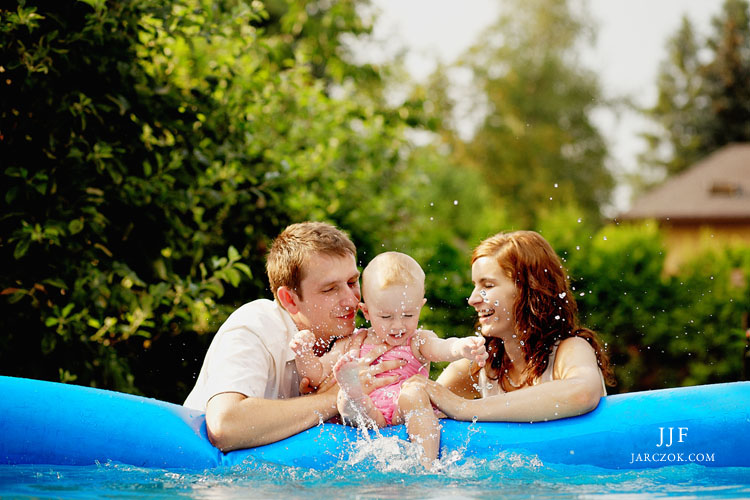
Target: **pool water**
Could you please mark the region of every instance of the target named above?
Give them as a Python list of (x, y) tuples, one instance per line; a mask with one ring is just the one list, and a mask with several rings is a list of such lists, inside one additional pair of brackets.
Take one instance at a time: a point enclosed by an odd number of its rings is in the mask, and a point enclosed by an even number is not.
[(545, 464), (535, 457), (507, 454), (490, 461), (467, 458), (455, 453), (442, 459), (440, 472), (427, 473), (418, 464), (409, 443), (397, 440), (379, 439), (362, 442), (362, 449), (330, 470), (320, 471), (282, 466), (251, 458), (239, 466), (200, 471), (149, 469), (113, 463), (84, 466), (0, 465), (0, 498), (55, 498), (78, 499), (121, 498), (279, 498), (386, 498), (411, 499), (434, 498), (484, 498), (488, 497), (521, 498), (537, 497), (570, 498), (607, 497), (634, 498), (672, 497), (677, 498), (750, 498), (750, 468), (715, 468), (692, 464), (645, 470), (611, 470), (588, 466)]

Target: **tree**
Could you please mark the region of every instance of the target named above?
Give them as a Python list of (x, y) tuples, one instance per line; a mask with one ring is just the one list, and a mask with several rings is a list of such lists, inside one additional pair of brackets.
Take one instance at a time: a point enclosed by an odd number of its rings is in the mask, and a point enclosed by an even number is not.
[(662, 63), (658, 79), (658, 95), (656, 105), (645, 110), (645, 114), (656, 122), (660, 128), (644, 135), (648, 142), (648, 148), (641, 158), (645, 166), (672, 175), (683, 170), (724, 145), (734, 142), (744, 142), (750, 140), (750, 31), (750, 15), (747, 0), (725, 0), (721, 13), (713, 19), (713, 33), (704, 39), (699, 37), (688, 19), (684, 18), (678, 31), (668, 42), (668, 58)]
[[(107, 1), (90, 0), (74, 2), (21, 2), (12, 9), (1, 9), (3, 90), (0, 94), (0, 155), (4, 165), (0, 223), (0, 256), (7, 264), (0, 278), (0, 365), (6, 374), (100, 386), (180, 402), (200, 365), (209, 337), (234, 306), (267, 294), (263, 259), (270, 240), (288, 223), (309, 218), (329, 220), (345, 227), (363, 221), (356, 238), (381, 221), (394, 221), (397, 204), (368, 218), (350, 212), (359, 203), (377, 206), (400, 178), (403, 119), (398, 112), (379, 105), (376, 73), (346, 62), (339, 54), (340, 35), (364, 30), (353, 1), (319, 3), (313, 12), (307, 2), (276, 2), (273, 18), (261, 3), (236, 0)], [(360, 73), (372, 76), (372, 95), (361, 92), (347, 82)], [(345, 100), (330, 97), (333, 85), (350, 92)], [(381, 192), (362, 188), (380, 182)]]
[(496, 196), (503, 200), (517, 227), (534, 227), (539, 211), (566, 204), (579, 205), (587, 215), (599, 220), (601, 207), (608, 199), (614, 181), (604, 165), (607, 153), (604, 141), (590, 119), (590, 112), (599, 104), (600, 92), (596, 77), (578, 62), (576, 51), (580, 39), (591, 28), (585, 19), (575, 15), (566, 0), (536, 0), (531, 2), (510, 2), (497, 24), (484, 33), (479, 44), (466, 55), (464, 65), (470, 69), (481, 94), (485, 117), (461, 153), (457, 163), (473, 166), (493, 188)]

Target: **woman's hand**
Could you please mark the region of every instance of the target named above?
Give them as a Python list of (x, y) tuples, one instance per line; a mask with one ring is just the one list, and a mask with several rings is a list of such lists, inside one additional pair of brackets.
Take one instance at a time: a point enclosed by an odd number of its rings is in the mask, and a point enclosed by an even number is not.
[(414, 375), (407, 380), (404, 385), (408, 384), (412, 387), (416, 387), (426, 392), (433, 404), (447, 416), (454, 419), (463, 420), (467, 418), (462, 418), (467, 406), (470, 401), (455, 394), (448, 389), (422, 375)]

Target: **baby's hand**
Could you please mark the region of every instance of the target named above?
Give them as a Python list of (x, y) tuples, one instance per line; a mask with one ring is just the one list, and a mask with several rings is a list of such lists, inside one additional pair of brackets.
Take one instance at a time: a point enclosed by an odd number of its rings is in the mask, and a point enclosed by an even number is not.
[(289, 345), (290, 349), (298, 356), (303, 356), (310, 353), (316, 340), (316, 338), (312, 331), (308, 330), (301, 330), (294, 336)]
[(484, 337), (475, 336), (477, 337), (469, 337), (462, 339), (461, 354), (462, 352), (463, 357), (474, 361), (480, 367), (484, 366), (488, 357), (488, 354), (485, 347), (485, 341)]

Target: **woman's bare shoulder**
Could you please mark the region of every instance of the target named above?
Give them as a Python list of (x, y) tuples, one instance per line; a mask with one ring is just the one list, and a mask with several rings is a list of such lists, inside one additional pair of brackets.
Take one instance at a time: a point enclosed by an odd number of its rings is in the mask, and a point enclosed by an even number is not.
[(591, 371), (590, 376), (594, 376), (598, 378), (599, 374), (596, 353), (593, 347), (584, 338), (578, 337), (571, 337), (561, 341), (558, 347), (553, 368), (554, 369), (555, 379), (567, 378), (571, 376), (577, 376), (581, 375), (581, 371)]
[(575, 336), (564, 339), (561, 341), (558, 348), (558, 352), (568, 350), (575, 350), (582, 349), (587, 351), (594, 352), (594, 349), (588, 341), (581, 337)]

